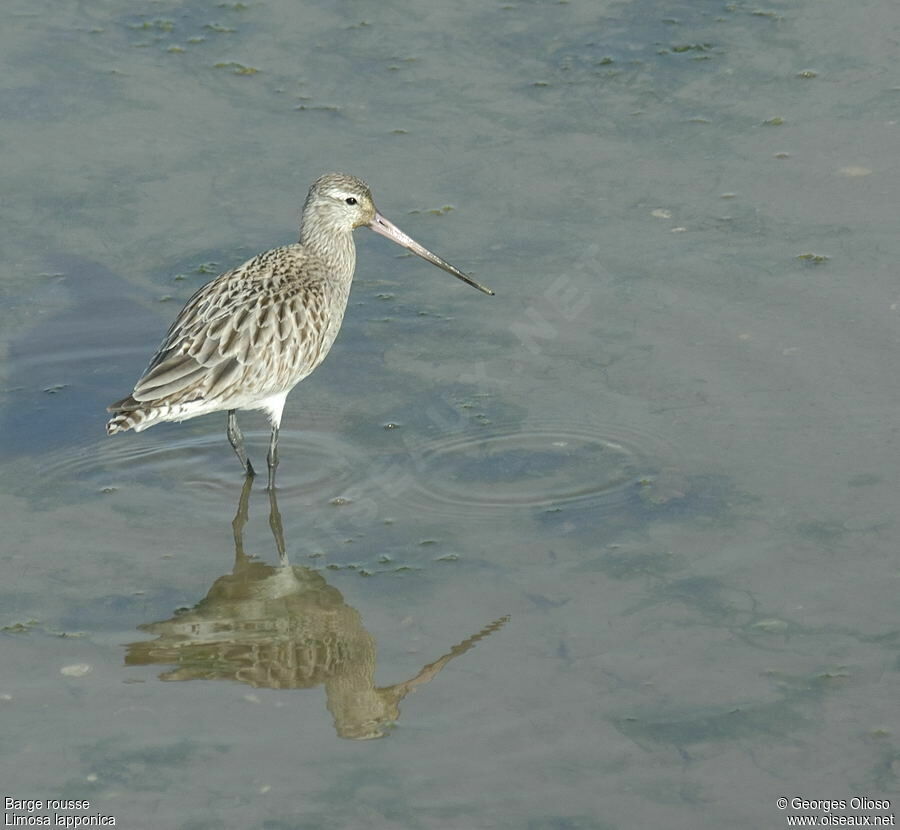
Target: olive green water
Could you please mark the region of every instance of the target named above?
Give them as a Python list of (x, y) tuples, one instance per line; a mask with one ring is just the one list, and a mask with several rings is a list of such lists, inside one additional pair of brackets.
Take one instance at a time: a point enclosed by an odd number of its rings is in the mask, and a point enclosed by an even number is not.
[[(900, 20), (890, 0), (770, 2), (591, 2), (315, 4), (8, 0), (2, 14), (0, 265), (0, 757), (3, 797), (90, 800), (90, 809), (38, 809), (32, 814), (109, 815), (134, 828), (514, 828), (570, 830), (786, 827), (787, 815), (822, 811), (777, 807), (776, 798), (845, 799), (845, 816), (884, 816), (896, 809), (850, 809), (850, 798), (900, 799), (897, 507), (898, 167)], [(498, 293), (487, 298), (366, 231), (358, 231), (358, 272), (343, 330), (327, 362), (290, 395), (283, 425), (277, 506), (259, 483), (242, 497), (240, 469), (224, 437), (224, 414), (107, 439), (104, 406), (128, 392), (186, 297), (218, 272), (296, 236), (296, 216), (311, 179), (335, 168), (366, 178), (387, 218)], [(262, 468), (268, 427), (252, 412), (241, 419), (252, 456)], [(280, 569), (269, 518), (279, 514), (291, 566)]]

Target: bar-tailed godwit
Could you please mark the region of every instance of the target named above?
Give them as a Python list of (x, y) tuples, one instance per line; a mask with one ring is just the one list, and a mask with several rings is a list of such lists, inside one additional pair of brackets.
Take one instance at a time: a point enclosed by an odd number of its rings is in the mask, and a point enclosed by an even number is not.
[(413, 240), (376, 210), (370, 189), (361, 179), (333, 172), (317, 179), (311, 186), (302, 212), (299, 242), (262, 253), (204, 285), (187, 302), (131, 394), (107, 408), (114, 415), (107, 423), (108, 435), (132, 429), (138, 432), (164, 421), (181, 421), (216, 411), (228, 411), (227, 436), (248, 476), (254, 474), (235, 415), (237, 410), (262, 410), (268, 414), (272, 429), (267, 457), (270, 488), (274, 487), (278, 435), (284, 404), (290, 390), (323, 362), (341, 327), (355, 268), (354, 229), (365, 225), (488, 295), (494, 293)]

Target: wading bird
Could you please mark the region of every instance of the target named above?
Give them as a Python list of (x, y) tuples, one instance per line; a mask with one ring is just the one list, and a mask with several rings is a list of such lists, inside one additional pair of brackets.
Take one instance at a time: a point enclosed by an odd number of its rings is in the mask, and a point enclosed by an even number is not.
[(247, 475), (255, 475), (236, 418), (236, 410), (262, 410), (268, 414), (272, 429), (267, 458), (270, 489), (278, 462), (277, 443), (283, 407), (291, 389), (314, 370), (328, 354), (341, 326), (354, 273), (356, 253), (352, 233), (355, 228), (366, 226), (488, 295), (492, 292), (406, 235), (377, 211), (369, 187), (361, 179), (333, 172), (317, 179), (310, 188), (301, 217), (299, 242), (262, 253), (204, 285), (191, 297), (178, 316), (132, 393), (107, 408), (113, 415), (106, 427), (108, 435), (132, 429), (138, 432), (164, 421), (181, 421), (212, 412), (227, 410), (227, 436)]

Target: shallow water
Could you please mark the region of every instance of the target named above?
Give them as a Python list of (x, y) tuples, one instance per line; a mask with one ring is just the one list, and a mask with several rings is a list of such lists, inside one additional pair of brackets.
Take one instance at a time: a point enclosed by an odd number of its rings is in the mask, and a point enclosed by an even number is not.
[[(900, 798), (896, 584), (898, 241), (895, 218), (900, 90), (893, 68), (900, 23), (890, 2), (582, 2), (345, 4), (124, 2), (65, 4), (12, 0), (2, 10), (4, 144), (0, 326), (0, 634), (5, 796), (83, 799), (122, 826), (185, 828), (754, 828), (787, 824), (775, 799)], [(296, 236), (296, 216), (310, 180), (332, 168), (366, 177), (385, 216), (498, 293), (490, 299), (361, 230), (357, 276), (344, 327), (328, 361), (290, 395), (281, 436), (278, 505), (291, 568), (279, 569), (268, 498), (258, 482), (243, 518), (240, 472), (218, 415), (107, 439), (104, 406), (128, 392), (182, 302), (211, 275)], [(268, 428), (255, 413), (241, 418), (252, 456), (261, 467)]]

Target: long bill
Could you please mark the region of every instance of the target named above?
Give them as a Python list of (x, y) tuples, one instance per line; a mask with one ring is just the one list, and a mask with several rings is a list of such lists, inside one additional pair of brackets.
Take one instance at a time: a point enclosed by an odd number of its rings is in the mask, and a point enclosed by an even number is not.
[(446, 271), (471, 286), (488, 295), (495, 295), (492, 290), (480, 284), (464, 273), (439, 257), (414, 240), (380, 214), (376, 212), (368, 227), (377, 233), (382, 235), (402, 246), (434, 265)]

